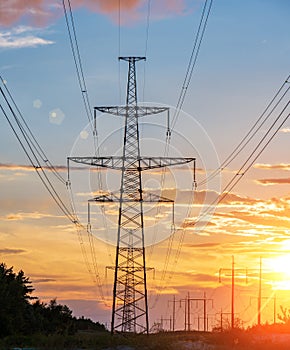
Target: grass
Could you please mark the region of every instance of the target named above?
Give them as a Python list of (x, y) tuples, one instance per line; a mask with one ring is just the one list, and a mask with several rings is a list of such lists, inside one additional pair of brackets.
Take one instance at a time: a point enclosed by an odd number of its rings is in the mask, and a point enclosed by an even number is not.
[(11, 336), (4, 339), (0, 340), (0, 349), (7, 349), (20, 348), (44, 350), (49, 349), (72, 350), (81, 349), (92, 350), (115, 349), (122, 349), (122, 345), (133, 349), (144, 350), (183, 350), (195, 348), (193, 343), (199, 341), (205, 344), (204, 349), (221, 350), (278, 350), (289, 350), (289, 343), (278, 343), (271, 340), (271, 334), (261, 334), (256, 332), (236, 330), (222, 333), (184, 332), (177, 332), (173, 333), (167, 332), (147, 335), (136, 335), (132, 334), (124, 335), (117, 334), (112, 336), (107, 332), (79, 332), (74, 335), (50, 335), (36, 334), (32, 336)]

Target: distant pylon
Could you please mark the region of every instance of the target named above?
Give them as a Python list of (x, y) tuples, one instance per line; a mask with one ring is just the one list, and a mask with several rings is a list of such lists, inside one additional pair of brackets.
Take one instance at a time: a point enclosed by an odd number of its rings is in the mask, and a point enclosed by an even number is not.
[(127, 61), (129, 65), (128, 74), (126, 106), (95, 107), (96, 110), (125, 118), (123, 150), (122, 156), (100, 157), (69, 157), (72, 161), (89, 165), (121, 170), (121, 181), (119, 193), (113, 193), (95, 197), (88, 202), (111, 202), (115, 201), (119, 203), (119, 211), (115, 266), (108, 267), (114, 270), (114, 279), (111, 332), (142, 332), (148, 333), (149, 329), (146, 272), (145, 254), (144, 233), (143, 202), (173, 202), (172, 200), (148, 193), (143, 192), (142, 185), (142, 171), (179, 164), (183, 164), (196, 160), (192, 158), (142, 157), (140, 151), (140, 144), (138, 118), (144, 116), (169, 111), (166, 107), (143, 107), (137, 105), (136, 62), (145, 59), (145, 57), (136, 57), (119, 57), (119, 60)]

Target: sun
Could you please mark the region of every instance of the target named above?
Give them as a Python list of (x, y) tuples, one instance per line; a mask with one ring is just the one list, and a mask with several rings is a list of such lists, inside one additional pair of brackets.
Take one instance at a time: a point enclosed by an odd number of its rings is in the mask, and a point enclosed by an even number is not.
[(271, 283), (273, 288), (277, 290), (290, 290), (290, 240), (283, 242), (283, 246), (281, 248), (281, 255), (276, 256), (271, 258), (264, 259), (263, 266), (265, 273), (269, 274), (273, 280)]

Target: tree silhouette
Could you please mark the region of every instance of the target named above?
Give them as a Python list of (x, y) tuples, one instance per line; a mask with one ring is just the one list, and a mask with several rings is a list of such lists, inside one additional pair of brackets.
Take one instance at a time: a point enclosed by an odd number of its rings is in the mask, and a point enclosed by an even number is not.
[(290, 309), (286, 308), (287, 307), (280, 306), (280, 309), (282, 314), (278, 314), (278, 319), (284, 323), (286, 325), (290, 326)]
[(47, 304), (43, 303), (38, 298), (30, 296), (34, 290), (30, 281), (21, 269), (17, 274), (13, 272), (13, 267), (8, 268), (3, 262), (0, 265), (0, 338), (11, 335), (22, 334), (28, 335), (36, 333), (40, 333), (48, 335), (53, 334), (72, 334), (79, 329), (88, 329), (93, 330), (106, 331), (105, 327), (97, 322), (82, 318), (78, 319), (72, 316), (72, 312), (67, 305), (58, 304), (55, 298)]
[(30, 295), (34, 290), (29, 279), (25, 277), (24, 272), (20, 270), (17, 275), (13, 271), (13, 267), (8, 268), (3, 262), (0, 265), (0, 336), (2, 335), (11, 334), (15, 332), (21, 332), (25, 327), (25, 313), (30, 304), (29, 302), (32, 298)]

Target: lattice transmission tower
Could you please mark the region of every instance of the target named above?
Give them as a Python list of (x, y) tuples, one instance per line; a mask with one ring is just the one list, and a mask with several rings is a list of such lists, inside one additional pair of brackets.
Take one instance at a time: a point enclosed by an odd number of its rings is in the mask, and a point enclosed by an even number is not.
[(172, 200), (150, 193), (145, 193), (142, 188), (142, 171), (192, 162), (196, 158), (160, 157), (145, 157), (141, 155), (138, 119), (147, 115), (157, 114), (163, 112), (169, 112), (169, 108), (161, 107), (151, 107), (137, 106), (136, 62), (147, 59), (144, 57), (119, 57), (119, 60), (127, 61), (129, 66), (128, 73), (126, 106), (94, 107), (96, 117), (96, 111), (115, 115), (124, 118), (124, 136), (122, 156), (98, 157), (69, 157), (69, 160), (86, 165), (121, 170), (120, 192), (113, 193), (97, 196), (89, 200), (89, 204), (93, 202), (119, 202), (119, 208), (118, 227), (116, 249), (115, 266), (109, 266), (114, 272), (113, 300), (112, 309), (111, 332), (141, 332), (148, 333), (149, 329), (146, 274), (147, 270), (145, 258), (144, 229), (143, 204), (149, 202), (173, 202)]

